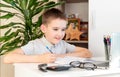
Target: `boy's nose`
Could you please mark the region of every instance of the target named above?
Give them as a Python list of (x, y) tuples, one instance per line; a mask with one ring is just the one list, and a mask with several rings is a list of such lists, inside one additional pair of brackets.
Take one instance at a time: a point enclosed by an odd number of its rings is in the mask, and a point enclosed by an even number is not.
[(61, 31), (59, 31), (58, 34), (59, 36), (63, 36), (65, 32)]

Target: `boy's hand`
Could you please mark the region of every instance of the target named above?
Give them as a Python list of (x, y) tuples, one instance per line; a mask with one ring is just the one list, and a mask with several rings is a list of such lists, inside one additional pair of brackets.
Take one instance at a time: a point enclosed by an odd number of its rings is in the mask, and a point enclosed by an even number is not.
[(81, 51), (80, 53), (80, 57), (88, 58), (92, 57), (92, 54), (90, 52), (86, 51)]
[(55, 62), (56, 58), (57, 58), (56, 54), (53, 54), (49, 52), (48, 53), (44, 53), (37, 56), (37, 60), (41, 63), (51, 63)]

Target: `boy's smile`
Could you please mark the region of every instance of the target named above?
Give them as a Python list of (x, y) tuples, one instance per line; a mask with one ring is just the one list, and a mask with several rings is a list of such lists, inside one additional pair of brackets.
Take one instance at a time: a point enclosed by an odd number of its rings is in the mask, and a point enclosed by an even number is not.
[(45, 25), (43, 30), (42, 30), (45, 35), (46, 39), (51, 43), (53, 44), (57, 44), (60, 40), (62, 40), (65, 34), (66, 27), (67, 23), (68, 22), (62, 19), (56, 18), (58, 19), (54, 19), (50, 21), (47, 25), (46, 27)]

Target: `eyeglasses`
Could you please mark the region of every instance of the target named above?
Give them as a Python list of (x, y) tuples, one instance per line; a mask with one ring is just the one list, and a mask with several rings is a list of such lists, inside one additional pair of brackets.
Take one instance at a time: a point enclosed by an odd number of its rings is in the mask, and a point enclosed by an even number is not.
[(94, 64), (90, 62), (84, 62), (76, 61), (72, 61), (71, 63), (70, 61), (70, 66), (71, 66), (75, 68), (78, 68), (76, 67), (89, 70), (93, 70), (97, 68), (98, 67)]
[(47, 72), (46, 68), (47, 66), (47, 64), (39, 64), (38, 66), (39, 70), (44, 71), (42, 72)]

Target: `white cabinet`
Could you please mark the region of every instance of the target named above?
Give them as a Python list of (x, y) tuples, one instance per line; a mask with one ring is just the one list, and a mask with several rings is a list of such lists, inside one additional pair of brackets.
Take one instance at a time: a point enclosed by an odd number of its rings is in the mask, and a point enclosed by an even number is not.
[(120, 32), (120, 27), (119, 29), (120, 23), (120, 0), (89, 0), (89, 48), (93, 53), (94, 56), (104, 56), (104, 52), (103, 36), (106, 35), (111, 34), (113, 32)]

